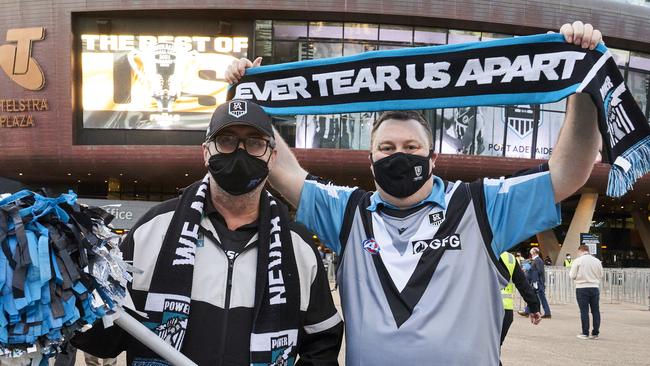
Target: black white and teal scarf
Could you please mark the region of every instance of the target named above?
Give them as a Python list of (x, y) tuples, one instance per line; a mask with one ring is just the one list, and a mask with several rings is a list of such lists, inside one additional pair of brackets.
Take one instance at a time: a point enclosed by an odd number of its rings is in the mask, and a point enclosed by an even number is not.
[(325, 114), (389, 110), (424, 109), (495, 105), (539, 104), (556, 102), (574, 93), (584, 92), (590, 94), (599, 112), (599, 128), (606, 144), (604, 152), (613, 166), (610, 172), (607, 194), (616, 197), (624, 195), (636, 180), (650, 170), (650, 127), (625, 84), (611, 53), (602, 43), (594, 50), (587, 50), (565, 42), (562, 35), (548, 34), (462, 44), (369, 52), (351, 56), (297, 62), (265, 66), (249, 69), (239, 83), (229, 89), (229, 99), (251, 99), (263, 106), (268, 113), (281, 115), (300, 114)]
[[(265, 366), (279, 364), (290, 366), (296, 361), (300, 299), (298, 273), (289, 230), (287, 209), (266, 192), (261, 192), (260, 207), (254, 321), (251, 337), (251, 366)], [(191, 314), (190, 308), (195, 256), (200, 224), (203, 214), (210, 178), (207, 174), (204, 179), (189, 186), (182, 194), (170, 225), (167, 231), (157, 260), (144, 310), (153, 323), (147, 325), (162, 338), (178, 350), (182, 350), (183, 341), (187, 331), (188, 319)], [(204, 337), (206, 350), (212, 348), (210, 330), (206, 328)]]

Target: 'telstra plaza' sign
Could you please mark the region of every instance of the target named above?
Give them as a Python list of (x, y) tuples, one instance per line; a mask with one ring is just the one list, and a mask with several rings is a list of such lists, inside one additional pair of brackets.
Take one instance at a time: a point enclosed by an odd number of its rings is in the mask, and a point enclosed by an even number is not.
[[(6, 40), (8, 44), (0, 45), (0, 67), (11, 80), (25, 89), (32, 91), (41, 90), (45, 85), (45, 78), (42, 68), (32, 55), (33, 42), (44, 40), (45, 36), (45, 31), (44, 27), (29, 28), (9, 29), (6, 34)], [(49, 111), (48, 99), (38, 98), (11, 98), (5, 99), (0, 97), (0, 112), (11, 113), (5, 114), (0, 113), (0, 128), (10, 128), (33, 127), (35, 118), (31, 112)]]

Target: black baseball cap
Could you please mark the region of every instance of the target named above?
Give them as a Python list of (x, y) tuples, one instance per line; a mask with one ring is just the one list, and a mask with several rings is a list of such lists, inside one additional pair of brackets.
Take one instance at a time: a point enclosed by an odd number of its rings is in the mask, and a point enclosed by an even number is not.
[(262, 133), (270, 137), (274, 136), (272, 125), (272, 117), (263, 110), (258, 104), (245, 100), (230, 100), (216, 108), (211, 118), (206, 134), (206, 140), (210, 139), (222, 129), (232, 125), (244, 125), (254, 127)]

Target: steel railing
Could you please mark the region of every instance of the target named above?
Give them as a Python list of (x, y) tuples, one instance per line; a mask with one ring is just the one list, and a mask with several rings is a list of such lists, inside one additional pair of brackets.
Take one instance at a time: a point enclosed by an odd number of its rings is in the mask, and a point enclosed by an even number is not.
[[(606, 268), (600, 286), (600, 299), (601, 303), (609, 303), (614, 304), (623, 302), (649, 306), (650, 311), (650, 269), (642, 268)], [(550, 304), (575, 304), (575, 283), (570, 277), (568, 268), (553, 266), (545, 266), (546, 286), (546, 296)], [(519, 294), (517, 294), (516, 302), (523, 308), (524, 304)]]

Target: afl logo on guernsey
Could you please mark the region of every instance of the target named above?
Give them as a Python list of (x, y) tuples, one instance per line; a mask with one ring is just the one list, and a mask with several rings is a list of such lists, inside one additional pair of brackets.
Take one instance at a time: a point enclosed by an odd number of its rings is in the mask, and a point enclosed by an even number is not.
[(378, 254), (380, 252), (380, 248), (378, 244), (375, 240), (374, 238), (369, 238), (365, 240), (364, 240), (362, 244), (364, 249), (371, 254), (374, 255)]

